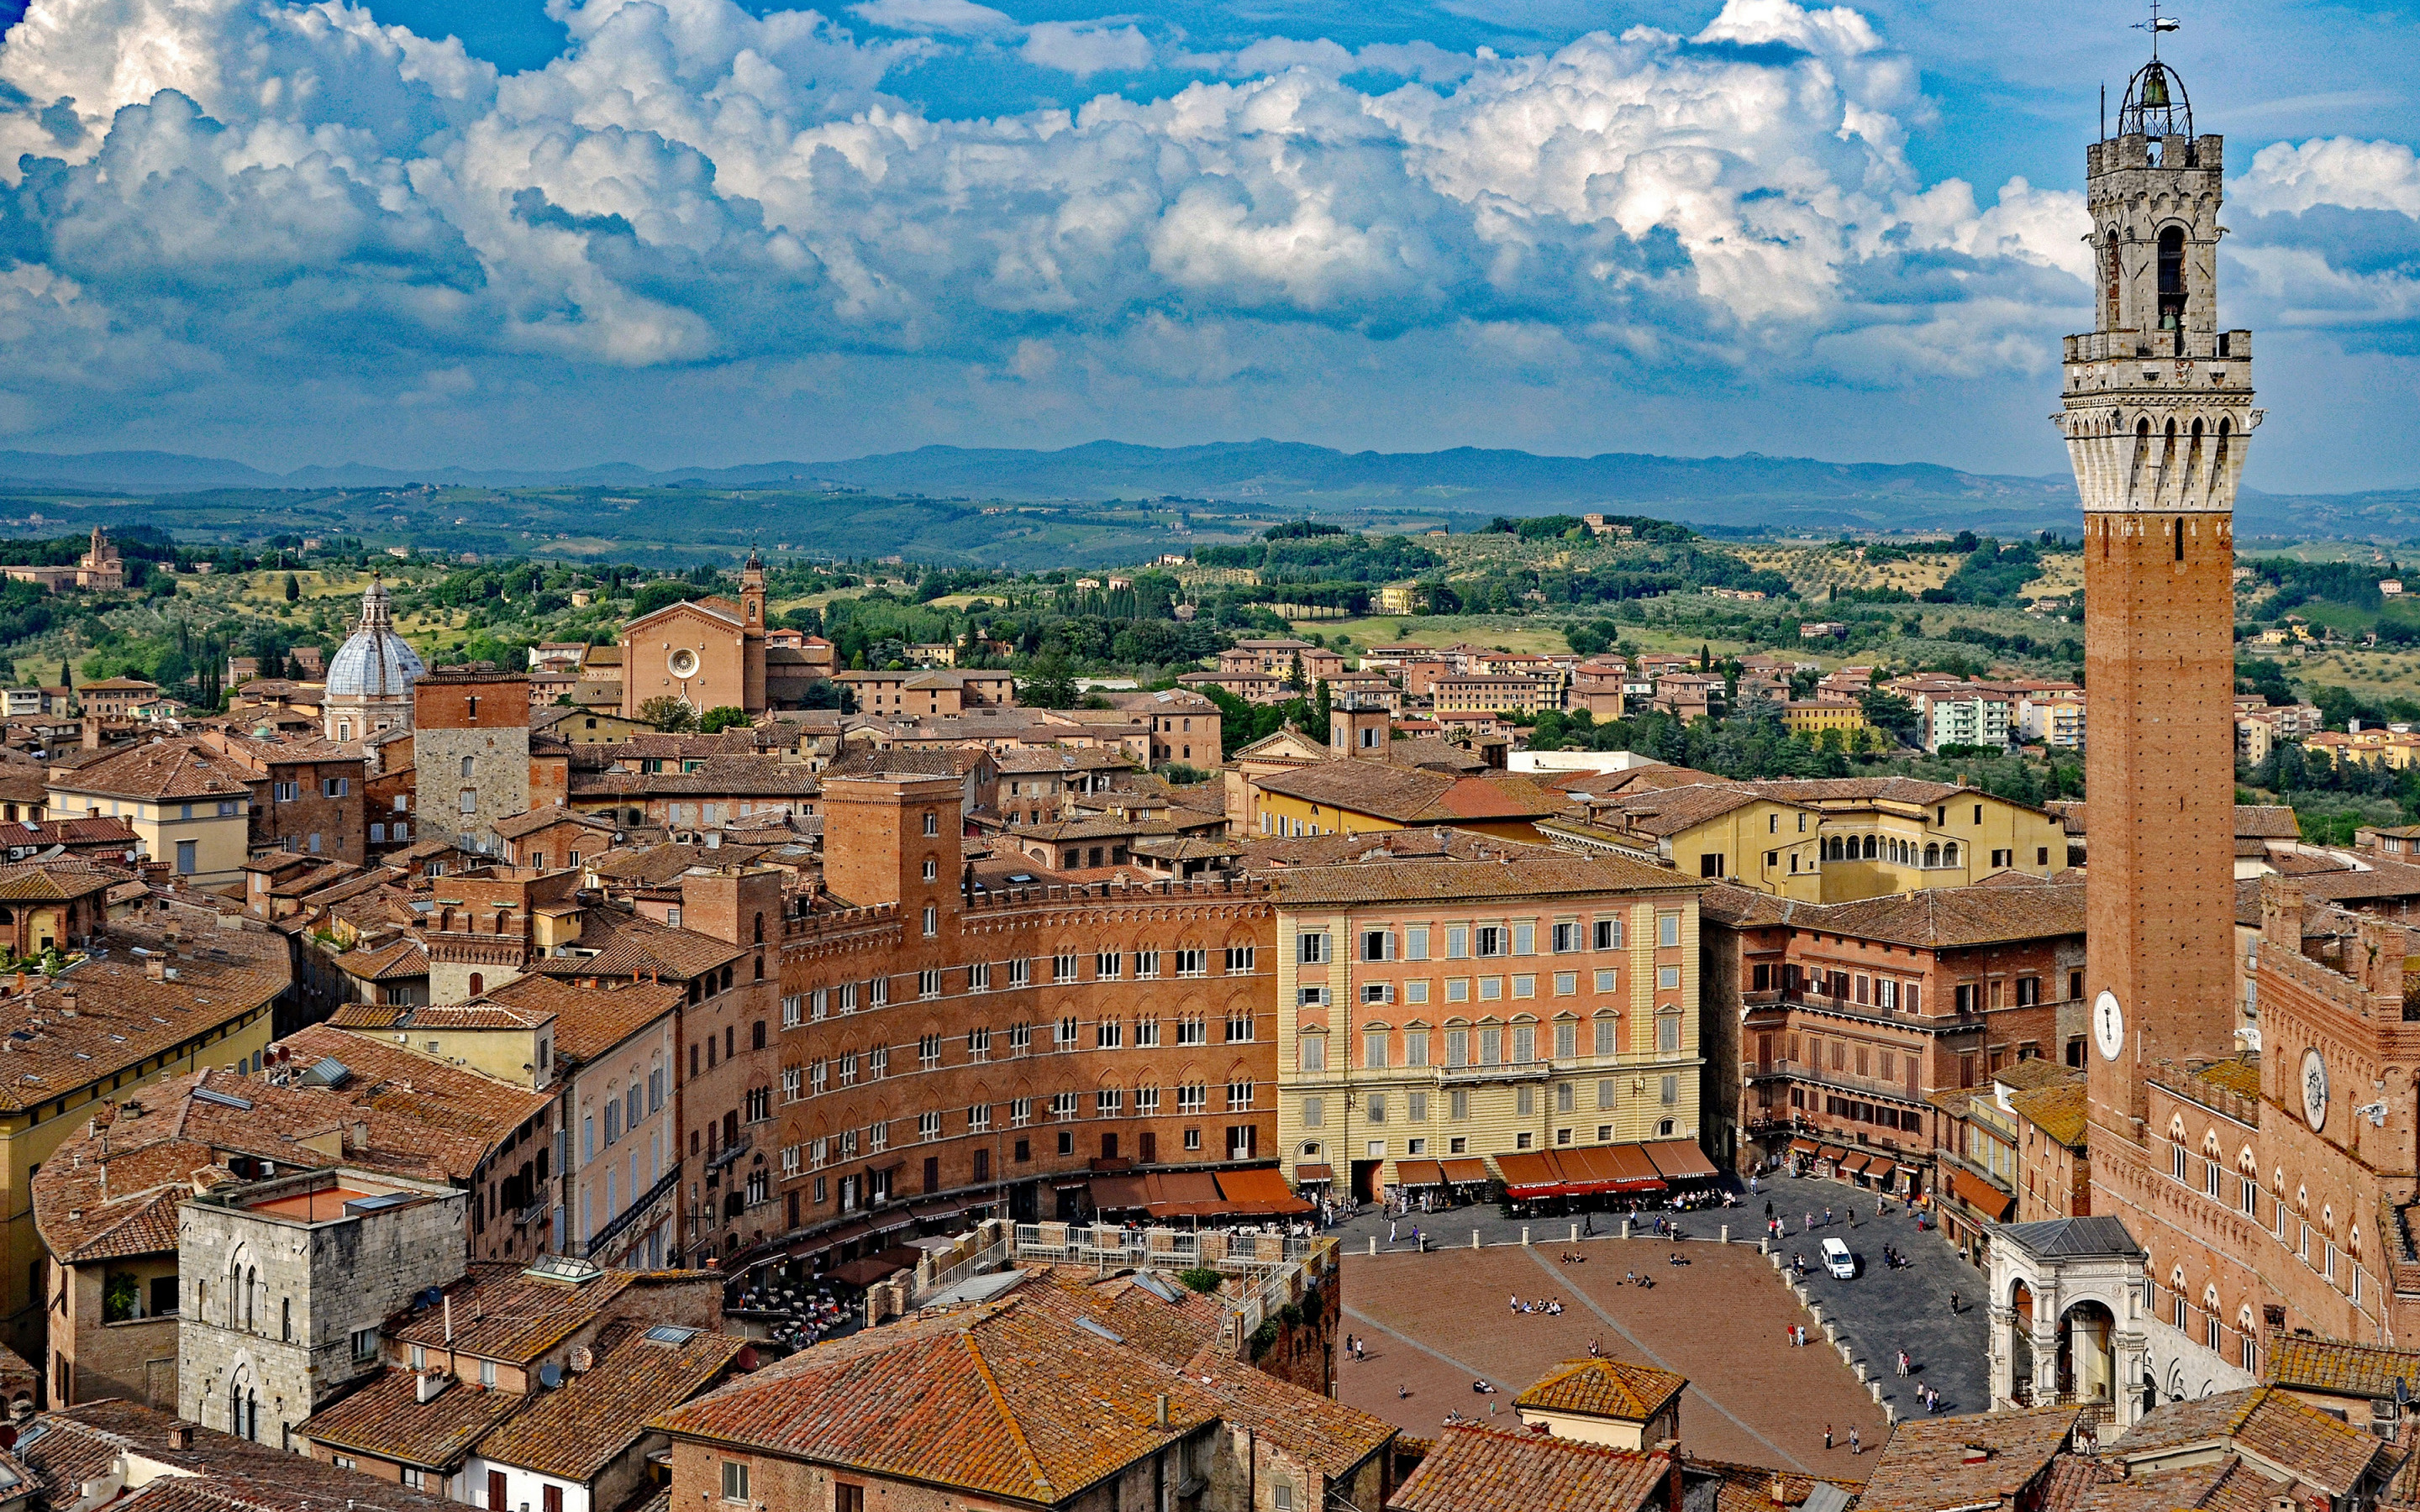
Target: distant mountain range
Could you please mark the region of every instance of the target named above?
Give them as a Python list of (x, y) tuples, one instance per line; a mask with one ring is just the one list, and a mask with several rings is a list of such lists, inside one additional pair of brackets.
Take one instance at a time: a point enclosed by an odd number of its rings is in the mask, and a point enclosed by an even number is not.
[[(1171, 448), (1103, 441), (1055, 451), (934, 447), (843, 460), (661, 470), (614, 463), (564, 471), (445, 468), (406, 471), (352, 464), (272, 473), (230, 461), (160, 452), (110, 452), (72, 455), (0, 451), (0, 484), (151, 495), (219, 489), (394, 488), (420, 484), (496, 488), (616, 487), (799, 488), (827, 484), (882, 495), (1012, 501), (1175, 498), (1217, 501), (1284, 514), (1395, 517), (1601, 511), (1651, 515), (1714, 528), (1799, 530), (1969, 528), (2005, 532), (2075, 526), (2077, 502), (2070, 478), (1990, 476), (1931, 464), (1838, 463), (1753, 455), (1693, 459), (1626, 453), (1575, 458), (1478, 447), (1414, 454), (1354, 453), (1266, 440)], [(2310, 497), (2244, 493), (2238, 511), (2242, 532), (2401, 536), (2420, 531), (2420, 489)]]

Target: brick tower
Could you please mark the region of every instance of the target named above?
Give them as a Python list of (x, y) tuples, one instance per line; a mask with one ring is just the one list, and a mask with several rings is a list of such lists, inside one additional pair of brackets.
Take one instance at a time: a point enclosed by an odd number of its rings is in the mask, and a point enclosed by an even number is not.
[(2095, 1211), (2131, 1218), (2143, 1146), (2144, 1071), (2158, 1061), (2232, 1055), (2232, 508), (2249, 434), (2261, 416), (2253, 406), (2249, 332), (2218, 330), (2215, 280), (2223, 139), (2195, 135), (2182, 81), (2155, 54), (2129, 84), (2115, 136), (2086, 147), (2087, 196), (2096, 262), (2096, 330), (2065, 339), (2064, 411), (2054, 417), (2067, 441), (2085, 515), (2088, 990), (2092, 1004), (2090, 1087)]

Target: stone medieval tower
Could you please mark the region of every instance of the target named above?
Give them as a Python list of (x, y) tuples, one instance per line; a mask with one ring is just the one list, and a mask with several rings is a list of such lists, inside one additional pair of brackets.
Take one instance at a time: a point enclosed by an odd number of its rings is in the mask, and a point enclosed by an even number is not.
[(2086, 521), (2088, 995), (2093, 999), (2090, 1075), (2094, 1211), (2133, 1220), (2140, 1211), (2146, 1072), (2159, 1062), (2233, 1055), (2232, 506), (2250, 433), (2261, 417), (2253, 405), (2249, 332), (2218, 329), (2215, 270), (2222, 191), (2222, 137), (2195, 136), (2182, 82), (2155, 56), (2131, 80), (2114, 136), (2086, 147), (2087, 195), (2097, 271), (2095, 330), (2065, 339), (2064, 411), (2054, 418), (2067, 440)]

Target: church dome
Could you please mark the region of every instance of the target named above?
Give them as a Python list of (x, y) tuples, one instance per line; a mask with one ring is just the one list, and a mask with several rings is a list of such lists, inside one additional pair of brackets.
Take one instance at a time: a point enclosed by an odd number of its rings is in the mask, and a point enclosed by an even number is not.
[(413, 684), (427, 671), (424, 662), (389, 623), (389, 593), (380, 579), (375, 578), (364, 596), (361, 623), (331, 659), (326, 673), (325, 697), (330, 700), (348, 699), (383, 700), (408, 697)]

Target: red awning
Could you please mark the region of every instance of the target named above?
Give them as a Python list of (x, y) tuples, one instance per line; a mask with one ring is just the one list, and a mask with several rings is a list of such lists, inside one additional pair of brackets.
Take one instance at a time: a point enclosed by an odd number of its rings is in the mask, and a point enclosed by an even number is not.
[(1838, 1147), (1825, 1146), (1820, 1149), (1817, 1157), (1819, 1161), (1837, 1163), (1844, 1159), (1847, 1152)]
[(1446, 1181), (1453, 1185), (1482, 1184), (1490, 1180), (1485, 1161), (1475, 1158), (1450, 1158), (1440, 1162)]
[(1404, 1159), (1398, 1162), (1398, 1184), (1407, 1187), (1443, 1185), (1446, 1180), (1442, 1168), (1437, 1161), (1429, 1159)]
[(1505, 1183), (1507, 1196), (1514, 1198), (1531, 1198), (1559, 1195), (1563, 1191), (1560, 1174), (1544, 1153), (1532, 1151), (1498, 1153), (1495, 1158)]
[(1666, 1184), (1644, 1147), (1637, 1145), (1618, 1145), (1606, 1148), (1606, 1156), (1617, 1171), (1617, 1183), (1608, 1190), (1627, 1193), (1662, 1191)]
[(1090, 1194), (1094, 1208), (1107, 1212), (1148, 1208), (1151, 1199), (1146, 1179), (1139, 1175), (1094, 1175), (1090, 1183)]
[(1984, 1179), (1962, 1168), (1950, 1167), (1953, 1189), (1960, 1199), (1993, 1222), (2006, 1222), (2016, 1204), (2014, 1196), (2002, 1191)]
[(1793, 1138), (1789, 1147), (1792, 1152), (1813, 1157), (1819, 1153), (1819, 1146), (1815, 1141), (1807, 1138)]
[(1287, 1216), (1312, 1211), (1312, 1205), (1293, 1194), (1280, 1172), (1273, 1166), (1246, 1169), (1218, 1172), (1217, 1181), (1229, 1210), (1240, 1215)]
[(1209, 1215), (1224, 1211), (1224, 1202), (1216, 1179), (1208, 1172), (1153, 1173), (1148, 1179), (1150, 1196), (1149, 1210), (1155, 1216), (1191, 1216)]
[(1692, 1140), (1652, 1141), (1643, 1148), (1666, 1180), (1707, 1180), (1716, 1176), (1716, 1170)]
[(1300, 1164), (1295, 1168), (1295, 1180), (1299, 1183), (1316, 1183), (1333, 1181), (1331, 1165), (1324, 1164)]
[(876, 1284), (908, 1268), (876, 1258), (852, 1261), (832, 1270), (827, 1278), (843, 1285), (863, 1288)]
[(1863, 1173), (1869, 1164), (1870, 1157), (1863, 1153), (1852, 1152), (1837, 1164), (1836, 1168), (1838, 1174), (1846, 1176)]
[(1602, 1150), (1589, 1147), (1563, 1148), (1551, 1152), (1551, 1159), (1561, 1178), (1567, 1195), (1594, 1195), (1608, 1190), (1615, 1175), (1610, 1164), (1601, 1161)]

